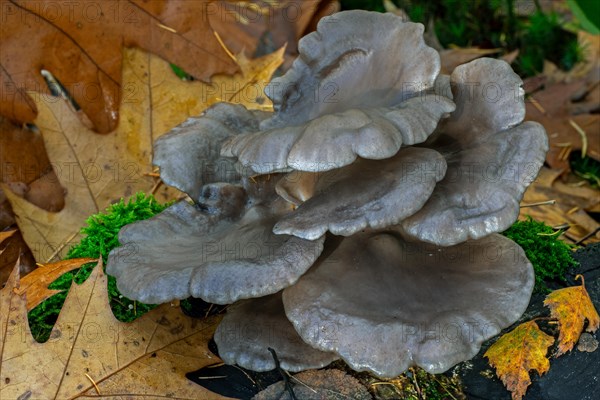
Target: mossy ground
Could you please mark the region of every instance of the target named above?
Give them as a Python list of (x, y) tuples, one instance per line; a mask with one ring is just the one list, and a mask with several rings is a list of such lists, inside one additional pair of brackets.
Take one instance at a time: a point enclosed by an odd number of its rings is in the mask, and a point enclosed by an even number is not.
[(535, 221), (530, 217), (523, 221), (518, 221), (502, 234), (517, 243), (522, 247), (533, 266), (535, 273), (535, 291), (543, 293), (549, 292), (548, 283), (554, 281), (559, 281), (564, 282), (566, 273), (569, 268), (578, 265), (572, 256), (572, 246), (566, 243), (559, 238), (561, 232), (556, 230), (542, 222)]
[[(104, 266), (106, 264), (109, 252), (119, 245), (118, 238), (118, 232), (124, 226), (133, 222), (147, 219), (157, 214), (166, 208), (168, 204), (159, 204), (152, 195), (138, 193), (126, 202), (123, 199), (119, 202), (108, 207), (106, 211), (93, 215), (86, 220), (87, 226), (80, 230), (84, 236), (81, 242), (70, 249), (67, 255), (67, 259), (86, 257), (97, 258), (101, 255)], [(49, 338), (50, 333), (65, 300), (69, 289), (73, 281), (79, 284), (83, 283), (90, 275), (96, 263), (90, 263), (77, 270), (66, 273), (49, 285), (50, 289), (61, 290), (61, 292), (42, 303), (29, 312), (28, 316), (32, 334), (37, 341), (44, 342)], [(116, 286), (115, 278), (108, 275), (108, 292), (111, 309), (118, 320), (125, 322), (130, 322), (156, 306), (144, 304), (129, 299), (121, 295)]]

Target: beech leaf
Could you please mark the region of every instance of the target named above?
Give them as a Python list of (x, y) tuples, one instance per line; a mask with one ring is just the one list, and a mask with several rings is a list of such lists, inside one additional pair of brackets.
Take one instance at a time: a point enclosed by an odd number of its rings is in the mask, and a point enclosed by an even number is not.
[(541, 375), (548, 371), (550, 364), (546, 356), (547, 350), (554, 342), (554, 338), (542, 332), (534, 321), (530, 321), (521, 324), (513, 330), (499, 338), (483, 355), (489, 359), (490, 365), (496, 368), (496, 374), (502, 381), (507, 389), (511, 392), (513, 400), (521, 400), (531, 382), (529, 371), (534, 369)]
[[(157, 182), (147, 174), (152, 172), (152, 148), (156, 139), (191, 116), (196, 116), (212, 104), (224, 100), (256, 108), (268, 107), (267, 98), (261, 105), (257, 105), (257, 98), (282, 60), (283, 49), (255, 60), (248, 60), (240, 54), (237, 58), (241, 72), (232, 76), (216, 75), (210, 83), (181, 81), (171, 70), (168, 62), (137, 49), (126, 49), (124, 53), (123, 85), (130, 89), (122, 99), (120, 123), (115, 131), (104, 135), (97, 134), (83, 124), (77, 114), (71, 110), (66, 102), (57, 98), (31, 92), (39, 111), (35, 123), (41, 131), (46, 149), (55, 172), (67, 192), (64, 208), (59, 213), (48, 212), (28, 202), (15, 194), (4, 185), (2, 187), (14, 211), (23, 236), (39, 263), (63, 258), (69, 243), (79, 240), (79, 232), (87, 217), (100, 211), (121, 197), (128, 197), (139, 191), (151, 192)], [(174, 189), (165, 189), (155, 195), (162, 201), (173, 200), (178, 196)]]
[(580, 336), (583, 331), (585, 319), (589, 320), (586, 331), (592, 333), (596, 331), (600, 325), (600, 317), (593, 304), (583, 282), (581, 286), (575, 286), (553, 291), (546, 298), (544, 303), (550, 310), (552, 317), (558, 319), (559, 329), (559, 339), (557, 357), (571, 350), (578, 341)]
[(70, 399), (82, 397), (125, 398), (219, 399), (223, 398), (187, 380), (184, 373), (220, 361), (208, 351), (207, 343), (213, 333), (219, 318), (211, 317), (201, 321), (187, 317), (176, 307), (166, 304), (144, 315), (132, 323), (128, 324), (116, 321), (108, 305), (107, 280), (100, 261), (89, 278), (82, 284), (72, 286), (47, 343), (37, 343), (30, 334), (27, 319), (26, 299), (14, 292), (19, 288), (18, 267), (14, 269), (5, 287), (0, 292), (0, 399)]

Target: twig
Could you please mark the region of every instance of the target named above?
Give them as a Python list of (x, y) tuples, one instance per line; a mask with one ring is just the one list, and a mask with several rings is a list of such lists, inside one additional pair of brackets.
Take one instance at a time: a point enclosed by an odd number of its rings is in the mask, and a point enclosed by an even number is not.
[(89, 374), (85, 373), (85, 375), (91, 382), (95, 388), (96, 391), (98, 395), (101, 395), (99, 388), (96, 383), (91, 377)]
[(597, 227), (595, 230), (589, 233), (582, 238), (576, 241), (575, 244), (575, 245), (579, 245), (583, 243), (586, 240), (593, 236), (598, 232), (600, 231), (600, 227)]
[(57, 256), (60, 251), (80, 232), (75, 232), (66, 240), (59, 245), (59, 246), (51, 255), (45, 262), (46, 263), (48, 263)]
[(275, 363), (276, 367), (276, 368), (279, 372), (284, 382), (286, 388), (292, 400), (298, 400), (294, 392), (289, 379), (288, 377), (281, 368), (279, 360), (276, 354), (275, 350), (270, 347), (269, 346), (268, 351), (271, 353)]
[(574, 121), (571, 119), (569, 119), (569, 124), (580, 134), (582, 142), (581, 154), (581, 158), (585, 158), (587, 152), (588, 144), (587, 135), (585, 131)]
[(547, 201), (539, 202), (527, 204), (524, 204), (520, 206), (521, 208), (532, 207), (547, 205), (552, 205), (556, 204), (556, 200), (549, 200)]
[(237, 59), (233, 54), (227, 47), (223, 41), (222, 40), (219, 34), (215, 31), (213, 31), (213, 33), (219, 43), (226, 53), (238, 66), (240, 65), (238, 60)]

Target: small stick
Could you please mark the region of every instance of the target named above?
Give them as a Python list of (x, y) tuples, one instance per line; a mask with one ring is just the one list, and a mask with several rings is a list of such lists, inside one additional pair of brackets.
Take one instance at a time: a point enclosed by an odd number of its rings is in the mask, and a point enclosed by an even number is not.
[(595, 230), (589, 233), (582, 238), (576, 241), (575, 244), (575, 245), (579, 245), (583, 243), (586, 240), (593, 236), (599, 231), (600, 231), (600, 227), (597, 227)]
[(547, 112), (537, 100), (532, 96), (530, 96), (529, 99), (534, 107), (544, 115), (547, 115)]
[(269, 346), (268, 351), (271, 353), (275, 363), (276, 367), (280, 374), (283, 379), (286, 388), (292, 400), (298, 400), (294, 392), (289, 379), (288, 377), (281, 368), (279, 360), (275, 352), (275, 350), (270, 347)]
[(99, 388), (96, 383), (91, 377), (89, 374), (85, 373), (85, 375), (91, 382), (95, 388), (96, 391), (98, 395), (101, 395)]
[(586, 156), (588, 145), (587, 135), (585, 131), (574, 121), (571, 119), (569, 119), (569, 124), (580, 134), (582, 142), (581, 157), (581, 158), (585, 158)]
[(45, 263), (48, 263), (57, 256), (60, 251), (80, 232), (75, 232), (65, 241), (62, 243), (60, 245), (51, 255), (46, 261)]
[(523, 208), (532, 207), (547, 205), (552, 205), (556, 204), (556, 200), (549, 200), (547, 201), (539, 202), (527, 204), (524, 204), (519, 207)]
[(213, 31), (213, 33), (219, 43), (226, 53), (235, 63), (239, 65), (239, 61), (237, 59), (233, 54), (226, 46), (222, 40), (219, 34), (215, 31)]

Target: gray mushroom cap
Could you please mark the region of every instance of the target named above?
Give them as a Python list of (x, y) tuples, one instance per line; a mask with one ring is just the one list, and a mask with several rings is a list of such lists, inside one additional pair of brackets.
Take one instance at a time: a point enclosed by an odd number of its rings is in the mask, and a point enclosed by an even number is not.
[(422, 209), (402, 222), (402, 227), (411, 235), (420, 240), (444, 246), (456, 244), (466, 240), (482, 238), (491, 233), (504, 231), (518, 218), (519, 204), (526, 189), (535, 178), (544, 161), (548, 146), (548, 140), (544, 129), (540, 124), (533, 122), (522, 123), (525, 108), (521, 80), (504, 61), (487, 58), (482, 58), (460, 66), (451, 74), (452, 91), (458, 108), (448, 119), (441, 123), (437, 131), (424, 146), (438, 150), (446, 159), (448, 167), (445, 178), (437, 184), (432, 195)]
[[(437, 182), (443, 178), (446, 171), (446, 162), (440, 154), (433, 150), (413, 147), (404, 149), (392, 158), (378, 161), (360, 160), (349, 166), (320, 174), (317, 178), (313, 176), (317, 193), (291, 213), (284, 215), (275, 226), (273, 232), (279, 234), (289, 234), (310, 240), (321, 237), (327, 230), (337, 235), (349, 236), (365, 228), (381, 228), (396, 224), (420, 209), (430, 196)], [(285, 198), (295, 198), (300, 196), (285, 191), (294, 187), (292, 179), (299, 178), (301, 188), (306, 187), (300, 174), (293, 174), (279, 181), (278, 191)]]
[(251, 206), (239, 220), (233, 221), (221, 215), (211, 216), (182, 201), (172, 206), (153, 218), (128, 225), (119, 232), (119, 240), (122, 245), (110, 253), (107, 265), (107, 272), (116, 277), (119, 290), (126, 296), (145, 303), (160, 303), (192, 296), (217, 304), (230, 304), (240, 299), (264, 296), (277, 292), (295, 282), (314, 262), (322, 251), (324, 238), (310, 241), (287, 235), (274, 235), (271, 229), (280, 216), (263, 205)]
[[(358, 11), (349, 11), (323, 18), (319, 23), (316, 31), (304, 37), (299, 44), (300, 55), (285, 75), (272, 81), (266, 89), (266, 94), (273, 99), (275, 114), (270, 118), (262, 121), (258, 132), (232, 137), (223, 144), (221, 155), (228, 157), (237, 157), (241, 164), (258, 174), (296, 170), (318, 172), (339, 168), (352, 163), (359, 157), (370, 159), (384, 159), (395, 155), (402, 146), (411, 145), (425, 141), (434, 130), (441, 119), (454, 110), (454, 103), (446, 97), (424, 93), (431, 89), (439, 72), (440, 62), (437, 52), (423, 43), (423, 25), (403, 21), (395, 15)], [(322, 99), (318, 96), (331, 92), (332, 96)], [(360, 34), (355, 33), (357, 25), (361, 27)]]
[(276, 367), (272, 356), (268, 348), (274, 349), (283, 369), (294, 372), (307, 369), (324, 367), (340, 357), (330, 352), (322, 352), (306, 344), (295, 331), (293, 326), (285, 314), (280, 292), (275, 294), (256, 299), (243, 300), (227, 308), (227, 313), (216, 330), (214, 338), (219, 350), (219, 355), (226, 364), (236, 364), (244, 368), (256, 371), (267, 371), (272, 370)]
[(495, 335), (518, 319), (527, 307), (534, 282), (533, 269), (519, 246), (500, 235), (493, 234), (481, 240), (465, 242), (452, 247), (441, 248), (421, 243), (411, 243), (404, 240), (396, 228), (377, 232), (369, 231), (344, 238), (331, 254), (323, 257), (295, 285), (284, 290), (283, 298), (286, 314), (300, 335), (306, 342), (320, 350), (336, 352), (356, 371), (369, 371), (381, 377), (394, 377), (416, 364), (431, 373), (440, 373), (461, 361), (470, 359), (478, 352), (483, 341)]
[(218, 103), (205, 110), (200, 117), (190, 118), (159, 138), (154, 145), (154, 152), (153, 163), (160, 167), (161, 179), (167, 184), (185, 192), (193, 199), (197, 201), (200, 195), (200, 189), (204, 184), (218, 182), (235, 182), (239, 180), (240, 176), (235, 167), (235, 160), (220, 156), (221, 145), (227, 138), (246, 132), (252, 132), (258, 129), (260, 118), (264, 117), (264, 113), (247, 110), (244, 106), (225, 103)]

